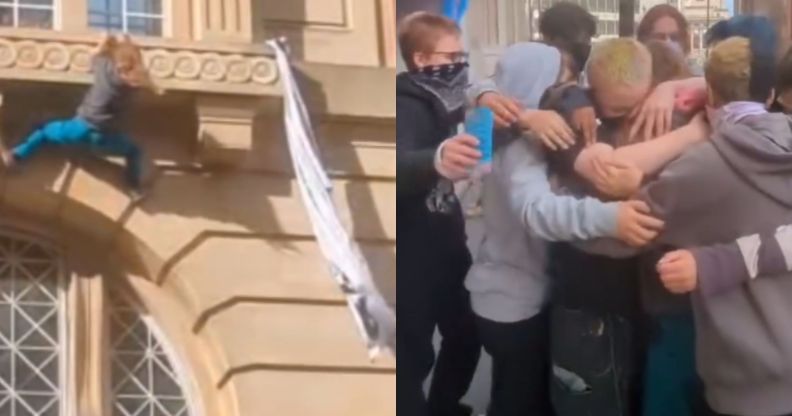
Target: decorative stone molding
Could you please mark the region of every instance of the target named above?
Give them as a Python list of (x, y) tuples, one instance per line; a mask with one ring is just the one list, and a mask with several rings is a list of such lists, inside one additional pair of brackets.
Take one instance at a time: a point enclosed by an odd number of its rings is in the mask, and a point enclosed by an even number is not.
[[(263, 56), (193, 51), (143, 47), (144, 59), (154, 78), (160, 80), (191, 81), (245, 85), (268, 85), (277, 82), (277, 71), (273, 60)], [(0, 37), (0, 69), (12, 69), (80, 73), (85, 74), (90, 72), (90, 63), (94, 45), (81, 43), (70, 43), (27, 40), (16, 40)]]

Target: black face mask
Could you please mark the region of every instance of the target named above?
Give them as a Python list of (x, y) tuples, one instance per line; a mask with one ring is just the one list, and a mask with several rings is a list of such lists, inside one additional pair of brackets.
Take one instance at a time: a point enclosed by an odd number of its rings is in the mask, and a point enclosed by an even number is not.
[(410, 72), (411, 79), (420, 87), (435, 96), (443, 105), (447, 114), (452, 115), (457, 114), (464, 111), (464, 106), (466, 102), (466, 90), (469, 84), (468, 79), (468, 63), (464, 62), (462, 63), (456, 63), (426, 67), (416, 70)]

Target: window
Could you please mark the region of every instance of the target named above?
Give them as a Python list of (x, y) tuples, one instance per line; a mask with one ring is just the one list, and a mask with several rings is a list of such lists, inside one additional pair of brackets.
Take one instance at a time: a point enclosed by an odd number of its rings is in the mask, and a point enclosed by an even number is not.
[[(87, 352), (67, 350), (67, 346), (82, 348), (81, 343), (71, 341), (73, 324), (65, 318), (76, 297), (69, 294), (86, 279), (68, 276), (56, 251), (25, 235), (0, 231), (0, 415), (33, 416), (65, 416), (76, 404), (67, 386), (75, 382), (68, 362), (80, 354), (88, 362)], [(106, 388), (100, 389), (106, 397), (85, 399), (105, 401), (112, 410), (111, 416), (191, 416), (195, 414), (184, 392), (182, 380), (165, 342), (154, 323), (131, 302), (116, 290), (109, 293), (102, 288), (100, 293), (105, 293), (109, 336), (103, 338), (110, 353), (101, 355), (108, 361), (102, 365), (110, 370)], [(89, 320), (101, 317), (81, 317)], [(102, 312), (87, 308), (95, 314)]]
[(0, 237), (0, 415), (24, 415), (41, 416), (60, 415), (63, 405), (60, 400), (63, 395), (60, 365), (63, 355), (61, 347), (64, 343), (62, 327), (60, 320), (63, 316), (63, 292), (56, 257), (41, 246), (28, 241)]
[(155, 331), (155, 326), (138, 313), (137, 309), (117, 292), (113, 292), (110, 298), (111, 308), (110, 337), (113, 402), (113, 416), (155, 415), (160, 416), (190, 416), (188, 405), (183, 393), (179, 378), (172, 365), (161, 339)]
[(0, 0), (0, 26), (9, 27), (52, 29), (54, 25), (54, 0)]
[(89, 26), (97, 28), (126, 32), (139, 35), (156, 36), (163, 36), (163, 0), (89, 0)]

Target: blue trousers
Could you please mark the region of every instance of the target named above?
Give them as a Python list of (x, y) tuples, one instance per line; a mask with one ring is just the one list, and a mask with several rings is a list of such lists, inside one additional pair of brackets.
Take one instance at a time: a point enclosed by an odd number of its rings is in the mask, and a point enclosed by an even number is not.
[(134, 189), (140, 188), (142, 161), (142, 151), (127, 136), (119, 133), (107, 133), (99, 130), (80, 118), (52, 121), (30, 134), (24, 141), (13, 150), (13, 157), (20, 162), (27, 160), (32, 156), (42, 147), (48, 144), (85, 147), (100, 154), (125, 157), (126, 169), (125, 177), (128, 185)]

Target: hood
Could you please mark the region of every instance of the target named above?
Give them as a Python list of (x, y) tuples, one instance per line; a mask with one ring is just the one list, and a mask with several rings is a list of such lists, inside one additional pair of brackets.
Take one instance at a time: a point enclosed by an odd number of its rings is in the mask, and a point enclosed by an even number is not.
[(539, 108), (540, 99), (545, 91), (557, 81), (561, 66), (561, 56), (558, 49), (541, 43), (531, 42), (522, 42), (511, 45), (504, 50), (496, 66), (494, 77), (498, 90), (518, 100), (524, 108), (533, 109)]
[(434, 116), (448, 123), (453, 124), (461, 122), (464, 117), (464, 109), (457, 114), (447, 114), (444, 105), (439, 99), (429, 92), (417, 85), (410, 77), (408, 72), (403, 72), (397, 75), (396, 82), (396, 89), (397, 99), (408, 99), (416, 102), (416, 105), (425, 105), (430, 107)]
[(792, 117), (778, 113), (766, 113), (766, 114), (748, 117), (737, 123), (722, 122), (713, 136), (712, 142), (721, 155), (747, 182), (772, 199), (792, 209)]

